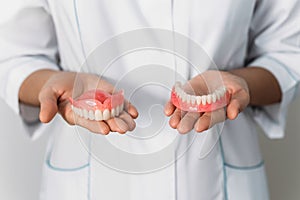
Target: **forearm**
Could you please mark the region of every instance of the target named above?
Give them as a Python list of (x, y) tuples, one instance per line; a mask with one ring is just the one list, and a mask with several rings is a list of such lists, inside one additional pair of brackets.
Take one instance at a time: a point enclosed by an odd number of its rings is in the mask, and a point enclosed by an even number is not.
[(23, 103), (35, 106), (39, 106), (40, 104), (38, 97), (40, 92), (40, 91), (49, 78), (56, 73), (58, 73), (58, 71), (50, 70), (46, 69), (44, 70), (40, 70), (33, 73), (28, 77), (25, 80), (22, 84), (19, 91), (19, 101)]
[(280, 102), (282, 97), (281, 89), (280, 88), (279, 84), (273, 74), (266, 70), (262, 68), (258, 67), (250, 67), (246, 68), (242, 68), (231, 70), (229, 72), (242, 78), (247, 82), (249, 90), (250, 96), (250, 105), (257, 106), (267, 105)]

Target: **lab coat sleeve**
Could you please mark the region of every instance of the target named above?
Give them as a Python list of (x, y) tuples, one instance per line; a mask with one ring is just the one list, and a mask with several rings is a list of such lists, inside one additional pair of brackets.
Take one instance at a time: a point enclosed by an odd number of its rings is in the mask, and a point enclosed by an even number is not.
[(55, 32), (51, 16), (48, 11), (46, 2), (39, 0), (29, 0), (25, 1), (19, 0), (3, 1), (0, 6), (0, 96), (9, 106), (13, 110), (21, 117), (24, 125), (32, 133), (40, 126), (38, 122), (38, 108), (29, 107), (20, 103), (18, 97), (19, 89), (23, 81), (32, 73), (38, 70), (47, 69), (60, 70), (56, 62), (57, 50)]
[(280, 138), (284, 136), (288, 106), (298, 93), (298, 86), (300, 78), (300, 0), (287, 0), (283, 1), (279, 0), (259, 0), (254, 13), (249, 36), (250, 41), (249, 48), (248, 66), (258, 66), (270, 71), (278, 80), (282, 93), (282, 101), (277, 104), (254, 108), (250, 110), (255, 120), (270, 138)]

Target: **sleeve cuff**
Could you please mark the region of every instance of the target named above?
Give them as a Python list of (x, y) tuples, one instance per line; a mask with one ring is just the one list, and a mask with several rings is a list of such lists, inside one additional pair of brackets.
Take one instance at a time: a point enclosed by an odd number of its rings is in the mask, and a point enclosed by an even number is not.
[(298, 79), (291, 71), (290, 69), (279, 61), (271, 57), (264, 56), (250, 63), (249, 67), (261, 67), (269, 71), (274, 75), (278, 82), (280, 86), (282, 93), (282, 99), (280, 103), (254, 108), (252, 110), (252, 114), (257, 124), (261, 127), (264, 132), (268, 137), (273, 139), (280, 138), (284, 137), (286, 122), (286, 117), (289, 105), (294, 98), (297, 89)]

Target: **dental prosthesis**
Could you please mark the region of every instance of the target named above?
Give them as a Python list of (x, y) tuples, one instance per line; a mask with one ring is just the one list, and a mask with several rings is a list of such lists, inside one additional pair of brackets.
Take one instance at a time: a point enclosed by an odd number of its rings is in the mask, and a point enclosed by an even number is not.
[(174, 105), (178, 108), (184, 111), (193, 112), (210, 112), (221, 108), (226, 106), (228, 104), (230, 97), (229, 93), (224, 86), (220, 87), (217, 89), (212, 93), (206, 95), (198, 96), (188, 94), (184, 91), (180, 82), (177, 82), (173, 88), (171, 94), (171, 100), (173, 104)]
[(114, 94), (111, 94), (101, 90), (91, 90), (86, 92), (74, 100), (75, 99), (69, 98), (72, 108), (73, 112), (78, 116), (82, 117), (86, 119), (100, 121), (109, 119), (121, 115), (119, 114), (123, 111), (124, 105), (124, 91), (122, 90)]

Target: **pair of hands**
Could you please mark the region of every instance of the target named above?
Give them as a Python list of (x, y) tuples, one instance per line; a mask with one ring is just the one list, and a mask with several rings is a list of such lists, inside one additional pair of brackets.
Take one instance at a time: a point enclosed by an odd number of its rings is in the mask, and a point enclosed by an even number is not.
[[(71, 108), (68, 98), (72, 96), (74, 91), (79, 94), (91, 89), (98, 88), (108, 92), (114, 92), (114, 87), (110, 83), (91, 74), (68, 72), (54, 72), (49, 78), (39, 92), (40, 112), (40, 120), (45, 123), (49, 123), (58, 112), (68, 124), (74, 125), (76, 124), (85, 128), (95, 133), (107, 134), (110, 132), (117, 132), (122, 134), (131, 131), (135, 128), (135, 124), (134, 119), (138, 118), (138, 110), (126, 100), (124, 110), (118, 117), (103, 121), (91, 121), (79, 117), (75, 117)], [(250, 98), (248, 86), (245, 80), (231, 73), (222, 71), (206, 71), (187, 82), (185, 87), (199, 94), (203, 91), (208, 91), (206, 82), (213, 81), (217, 76), (222, 79), (224, 84), (231, 96), (230, 102), (225, 109), (221, 109), (211, 112), (200, 113), (184, 112), (174, 106), (170, 101), (166, 104), (164, 109), (165, 115), (170, 117), (169, 123), (172, 128), (176, 129), (181, 133), (187, 133), (193, 129), (198, 132), (205, 131), (217, 123), (224, 121), (226, 117), (232, 120), (236, 118), (241, 111), (249, 104)], [(76, 81), (76, 92), (74, 89), (74, 84)]]

